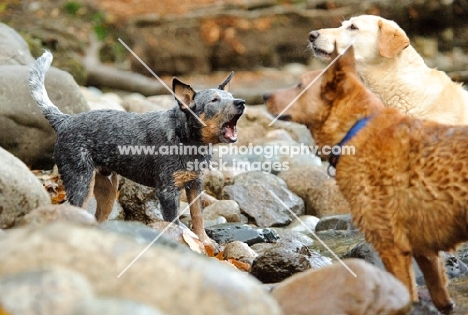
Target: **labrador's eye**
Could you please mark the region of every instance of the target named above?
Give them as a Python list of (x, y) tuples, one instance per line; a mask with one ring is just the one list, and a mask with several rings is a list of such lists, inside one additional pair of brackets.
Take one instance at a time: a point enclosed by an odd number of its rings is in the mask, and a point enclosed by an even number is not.
[(298, 83), (296, 87), (298, 88), (302, 88), (302, 83)]
[(358, 28), (353, 24), (352, 24), (347, 28), (350, 30), (358, 30)]

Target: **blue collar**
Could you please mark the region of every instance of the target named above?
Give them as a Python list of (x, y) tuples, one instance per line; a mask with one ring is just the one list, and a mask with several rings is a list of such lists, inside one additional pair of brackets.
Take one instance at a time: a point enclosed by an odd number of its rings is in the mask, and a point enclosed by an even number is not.
[[(366, 126), (369, 121), (373, 118), (373, 114), (372, 116), (363, 118), (357, 121), (341, 141), (335, 146), (341, 147), (353, 137), (362, 129)], [(328, 175), (332, 176), (334, 176), (330, 174), (330, 167), (334, 167), (335, 169), (340, 157), (340, 154), (334, 154), (332, 152), (329, 158), (329, 166), (327, 170)]]

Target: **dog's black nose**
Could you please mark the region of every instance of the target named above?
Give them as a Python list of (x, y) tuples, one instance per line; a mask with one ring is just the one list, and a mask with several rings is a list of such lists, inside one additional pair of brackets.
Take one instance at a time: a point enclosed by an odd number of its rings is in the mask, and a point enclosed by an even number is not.
[(271, 94), (270, 93), (266, 93), (264, 94), (263, 95), (263, 100), (266, 101), (270, 98)]
[(236, 107), (238, 107), (243, 108), (245, 105), (245, 100), (241, 99), (235, 99), (234, 102), (233, 102)]
[(310, 42), (314, 42), (316, 38), (317, 39), (318, 38), (320, 34), (319, 32), (314, 30), (313, 32), (312, 30), (309, 34), (309, 40)]

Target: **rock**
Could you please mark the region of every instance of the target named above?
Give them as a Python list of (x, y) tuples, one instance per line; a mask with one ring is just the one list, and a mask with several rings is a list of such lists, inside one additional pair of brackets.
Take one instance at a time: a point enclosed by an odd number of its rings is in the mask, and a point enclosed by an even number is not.
[(118, 200), (124, 210), (126, 220), (134, 221), (138, 221), (146, 224), (158, 221), (162, 221), (163, 219), (160, 208), (160, 203), (155, 194), (155, 188), (153, 188), (138, 184), (128, 179), (122, 177), (121, 180), (122, 185), (121, 186)]
[(0, 147), (0, 212), (0, 228), (9, 228), (19, 223), (22, 217), (34, 209), (41, 206), (50, 205), (50, 199), (48, 194), (40, 182), (30, 171), (24, 163), (7, 151)]
[(229, 222), (234, 223), (241, 221), (241, 213), (239, 205), (235, 201), (231, 200), (220, 200), (204, 208), (203, 213), (205, 219), (209, 220), (221, 215), (223, 217)]
[(308, 247), (313, 245), (314, 241), (311, 237), (304, 234), (300, 232), (287, 229), (283, 228), (273, 228), (277, 233), (281, 241), (290, 241), (292, 240), (297, 241), (304, 245)]
[(322, 217), (318, 223), (317, 224), (315, 229), (318, 233), (320, 231), (333, 230), (344, 230), (348, 231), (357, 229), (356, 228), (352, 222), (352, 218), (350, 214), (345, 214), (341, 215), (336, 215), (326, 216)]
[(205, 228), (207, 235), (218, 243), (221, 244), (227, 244), (234, 241), (239, 241), (252, 245), (257, 243), (268, 242), (276, 242), (279, 238), (278, 234), (273, 229), (265, 228), (253, 228), (245, 224), (241, 224), (229, 223), (231, 224), (226, 224)]
[(279, 178), (271, 174), (265, 174), (261, 172), (249, 172), (238, 175), (234, 179), (234, 184), (229, 186), (225, 186), (223, 190), (223, 199), (228, 199), (236, 201), (239, 204), (241, 211), (254, 219), (257, 226), (263, 227), (278, 226), (283, 226), (288, 224), (292, 221), (293, 213), (297, 215), (302, 215), (304, 210), (304, 203), (299, 197), (287, 189), (284, 182)]
[(205, 229), (207, 227), (215, 226), (227, 223), (227, 221), (224, 217), (220, 216), (218, 216), (216, 217), (208, 220), (204, 220), (204, 225)]
[[(343, 256), (343, 258), (359, 258), (364, 260), (378, 267), (383, 270), (386, 270), (380, 257), (371, 244), (365, 242), (361, 242), (353, 247), (346, 253)], [(445, 261), (445, 267), (447, 276), (449, 279), (453, 279), (464, 276), (468, 274), (468, 266), (461, 260), (452, 254), (441, 252), (441, 254)], [(418, 265), (413, 258), (413, 266), (416, 282), (419, 285), (424, 285), (425, 283), (424, 277)]]
[(276, 244), (254, 260), (250, 272), (251, 274), (264, 283), (272, 283), (279, 282), (298, 272), (301, 272), (311, 268), (319, 268), (331, 264), (331, 259), (319, 255), (318, 253), (311, 251), (305, 246), (299, 242), (292, 240), (281, 241)]
[(31, 63), (35, 60), (31, 54), (28, 45), (24, 39), (12, 28), (3, 23), (0, 23), (0, 65), (27, 65)]
[(286, 228), (286, 229), (302, 233), (308, 236), (312, 236), (314, 234), (310, 232), (314, 232), (316, 228), (317, 223), (321, 220), (320, 219), (314, 216), (308, 215), (303, 215), (293, 220)]
[(253, 261), (258, 255), (254, 250), (249, 247), (246, 243), (238, 241), (234, 241), (234, 242), (229, 243), (225, 246), (223, 256), (226, 260), (231, 258), (234, 259), (251, 264), (252, 264)]
[(349, 213), (350, 211), (349, 205), (341, 193), (334, 179), (330, 178), (320, 166), (305, 166), (303, 167), (292, 167), (288, 170), (280, 172), (278, 176), (284, 180), (291, 191), (303, 199), (305, 203), (305, 213), (309, 215), (313, 215), (320, 218), (326, 215)]
[(262, 255), (264, 252), (271, 248), (275, 246), (275, 243), (257, 243), (250, 246), (250, 248), (256, 252), (258, 257), (259, 256)]
[(408, 314), (411, 309), (411, 299), (408, 291), (402, 283), (390, 274), (375, 267), (359, 259), (347, 259), (343, 261), (357, 276), (352, 275), (341, 263), (335, 263), (329, 266), (300, 273), (293, 276), (280, 283), (273, 289), (272, 294), (278, 301), (285, 315), (294, 315), (351, 314), (355, 315), (380, 314), (391, 315)]
[(107, 221), (99, 224), (96, 228), (106, 231), (112, 232), (129, 238), (133, 241), (140, 244), (147, 245), (153, 242), (153, 246), (165, 246), (175, 250), (185, 252), (189, 251), (186, 245), (172, 239), (168, 235), (162, 234), (156, 229), (150, 227), (140, 222), (134, 221), (125, 221), (115, 220), (113, 221)]
[(162, 315), (166, 314), (158, 310), (145, 304), (132, 301), (128, 300), (110, 299), (94, 299), (84, 302), (80, 303), (75, 306), (74, 310), (66, 315), (100, 315), (104, 314), (109, 315), (130, 315), (128, 314), (137, 315)]
[[(113, 206), (111, 213), (109, 215), (108, 220), (124, 220), (125, 218), (125, 212), (118, 200), (115, 200)], [(86, 206), (86, 209), (90, 214), (95, 215), (96, 210), (97, 206), (97, 203), (94, 195), (90, 197)]]
[(218, 199), (220, 199), (221, 194), (225, 183), (224, 176), (224, 174), (220, 171), (216, 169), (206, 169), (203, 173), (202, 181), (203, 185), (203, 190), (208, 194)]
[[(267, 294), (259, 283), (248, 275), (225, 265), (216, 260), (188, 252), (175, 251), (163, 246), (152, 246), (148, 248), (125, 237), (93, 228), (86, 228), (60, 222), (33, 229), (17, 229), (8, 231), (5, 236), (0, 238), (0, 258), (2, 265), (0, 276), (10, 275), (43, 266), (65, 266), (78, 272), (85, 276), (94, 288), (96, 295), (130, 300), (148, 305), (168, 314), (192, 314), (261, 315), (265, 314), (276, 315), (281, 313), (275, 301)], [(134, 265), (129, 266), (138, 255)]]
[(274, 119), (272, 115), (268, 113), (265, 106), (247, 106), (242, 119), (239, 120), (237, 125), (238, 129), (238, 139), (237, 146), (247, 146), (251, 143), (253, 146), (260, 145), (264, 145), (267, 139), (266, 138), (269, 132), (275, 130), (283, 130), (287, 132), (296, 143), (302, 143), (306, 145), (313, 145), (314, 141), (311, 136), (310, 132), (304, 125), (292, 122), (276, 120), (273, 125), (269, 126)]
[(40, 226), (56, 221), (66, 221), (75, 223), (87, 226), (93, 226), (97, 224), (97, 222), (94, 215), (89, 213), (85, 209), (73, 206), (69, 204), (62, 204), (60, 205), (52, 205), (42, 206), (35, 209), (30, 212), (24, 216), (19, 225), (25, 225)]
[(86, 278), (78, 272), (61, 267), (62, 268), (52, 268), (25, 270), (16, 273), (4, 274), (0, 279), (0, 306), (9, 314), (37, 314), (60, 315), (66, 314), (73, 309), (76, 303), (88, 301), (94, 296), (94, 290)]
[[(54, 163), (52, 159), (56, 136), (54, 131), (31, 96), (28, 85), (29, 67), (20, 65), (5, 65), (0, 67), (0, 146), (7, 150), (20, 159), (27, 165), (34, 169), (51, 169)], [(78, 86), (71, 75), (59, 69), (53, 67), (47, 72), (45, 83), (48, 94), (53, 103), (63, 112), (67, 114), (74, 114), (90, 110), (89, 107)]]

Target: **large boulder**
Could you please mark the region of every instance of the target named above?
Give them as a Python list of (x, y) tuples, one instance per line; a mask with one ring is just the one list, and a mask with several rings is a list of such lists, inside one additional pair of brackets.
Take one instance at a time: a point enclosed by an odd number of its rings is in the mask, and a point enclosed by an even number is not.
[(325, 314), (380, 315), (399, 315), (408, 314), (411, 308), (411, 301), (409, 293), (405, 286), (392, 275), (360, 259), (348, 259), (342, 261), (350, 270), (338, 262), (329, 266), (297, 274), (280, 283), (273, 289), (272, 294), (278, 301), (285, 315), (320, 315)]
[(76, 271), (85, 277), (93, 287), (97, 296), (130, 300), (146, 304), (169, 314), (180, 314), (267, 315), (282, 314), (275, 301), (254, 278), (220, 262), (216, 259), (185, 251), (177, 251), (161, 245), (152, 246), (147, 248), (147, 244), (140, 244), (127, 237), (93, 228), (84, 227), (61, 222), (56, 222), (39, 228), (9, 230), (0, 239), (0, 277), (48, 266), (63, 267)]
[[(31, 96), (28, 84), (29, 66), (19, 65), (0, 65), (0, 146), (7, 150), (19, 158), (29, 167), (39, 169), (50, 169), (53, 165), (53, 153), (56, 136), (54, 131)], [(66, 72), (52, 67), (47, 73), (45, 83), (48, 94), (53, 103), (64, 113), (73, 114), (88, 111), (89, 107), (73, 77)]]
[(327, 215), (349, 213), (350, 209), (349, 204), (342, 194), (334, 179), (329, 177), (321, 167), (309, 165), (310, 166), (292, 167), (279, 173), (278, 176), (286, 182), (288, 188), (304, 200), (306, 214), (316, 216), (320, 218)]
[(28, 44), (24, 40), (14, 29), (3, 23), (0, 23), (0, 65), (26, 65), (34, 61), (34, 59), (29, 50)]
[(40, 182), (30, 171), (24, 163), (7, 151), (0, 147), (0, 229), (9, 228), (19, 223), (24, 216), (32, 210), (40, 206), (49, 205), (51, 202), (48, 194)]

